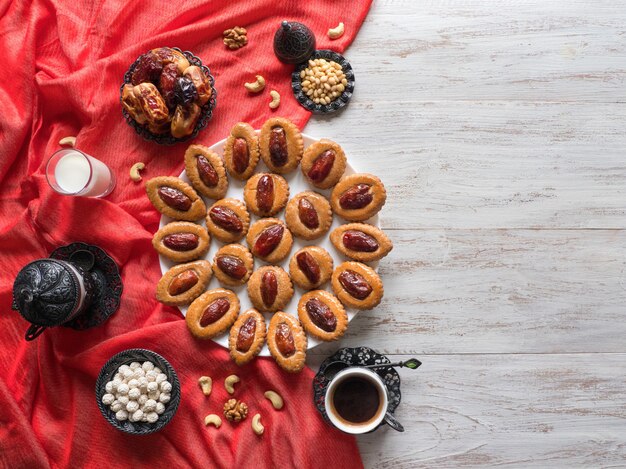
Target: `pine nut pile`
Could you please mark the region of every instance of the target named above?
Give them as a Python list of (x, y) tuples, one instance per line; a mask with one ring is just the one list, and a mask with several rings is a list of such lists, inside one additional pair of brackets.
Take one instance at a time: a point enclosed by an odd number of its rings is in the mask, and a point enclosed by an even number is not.
[(327, 105), (339, 97), (345, 89), (347, 85), (347, 80), (340, 64), (333, 61), (328, 61), (320, 57), (319, 59), (309, 60), (308, 67), (300, 72), (300, 76), (302, 83), (302, 90), (314, 103), (318, 104)]

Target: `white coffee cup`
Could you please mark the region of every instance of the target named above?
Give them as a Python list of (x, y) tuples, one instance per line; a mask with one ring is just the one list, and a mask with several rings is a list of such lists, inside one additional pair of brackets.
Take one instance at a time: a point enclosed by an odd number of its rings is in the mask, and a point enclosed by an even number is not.
[[(387, 411), (389, 400), (387, 388), (381, 377), (376, 373), (368, 369), (359, 367), (349, 367), (338, 373), (331, 381), (327, 388), (325, 396), (325, 411), (332, 424), (341, 431), (352, 434), (361, 434), (369, 432), (378, 427), (385, 419)], [(352, 422), (342, 417), (336, 408), (334, 400), (335, 393), (342, 383), (355, 378), (366, 381), (374, 387), (378, 393), (378, 406), (372, 417), (363, 422)], [(356, 405), (360, 404), (357, 400)]]

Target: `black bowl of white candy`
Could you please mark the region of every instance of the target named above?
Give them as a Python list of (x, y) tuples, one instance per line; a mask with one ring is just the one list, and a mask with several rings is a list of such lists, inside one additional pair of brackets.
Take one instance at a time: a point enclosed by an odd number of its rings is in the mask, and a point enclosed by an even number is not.
[(172, 419), (178, 408), (180, 400), (180, 384), (176, 373), (168, 361), (155, 352), (144, 349), (128, 349), (117, 354), (107, 361), (100, 371), (96, 384), (96, 397), (98, 406), (106, 420), (117, 429), (127, 433), (140, 435), (153, 433), (161, 429)]

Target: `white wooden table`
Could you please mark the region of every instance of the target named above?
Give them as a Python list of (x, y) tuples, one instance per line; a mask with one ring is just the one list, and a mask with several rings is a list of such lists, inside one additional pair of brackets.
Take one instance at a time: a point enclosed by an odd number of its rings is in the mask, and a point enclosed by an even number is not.
[(386, 429), (358, 439), (367, 468), (468, 467), (626, 467), (626, 111), (626, 1), (521, 0), (493, 1), (463, 0), (377, 0), (347, 56), (355, 69), (358, 87), (350, 106), (340, 116), (312, 119), (305, 132), (340, 141), (355, 168), (381, 175), (390, 193), (380, 221), (396, 246), (379, 267), (385, 283), (385, 299), (377, 309), (358, 315), (341, 343), (314, 349), (309, 362), (314, 366), (340, 346), (368, 345), (397, 359), (418, 356), (425, 364), (417, 371), (401, 370), (403, 399), (396, 413), (407, 429), (403, 435)]

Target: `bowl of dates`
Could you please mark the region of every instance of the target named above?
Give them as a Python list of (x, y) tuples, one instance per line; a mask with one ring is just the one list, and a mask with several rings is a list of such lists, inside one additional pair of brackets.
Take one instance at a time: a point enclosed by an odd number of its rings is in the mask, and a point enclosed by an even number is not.
[(209, 70), (198, 57), (187, 51), (183, 52), (179, 48), (161, 47), (149, 51), (139, 57), (130, 67), (124, 76), (124, 81), (120, 89), (120, 98), (124, 117), (129, 125), (146, 140), (151, 140), (161, 144), (172, 144), (194, 138), (207, 125), (216, 104), (216, 91), (214, 87), (214, 79)]

